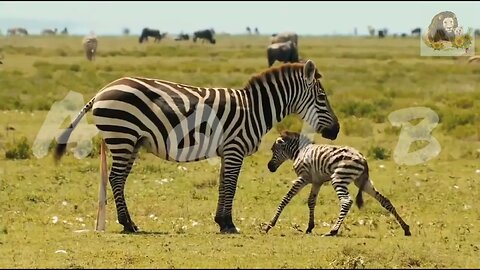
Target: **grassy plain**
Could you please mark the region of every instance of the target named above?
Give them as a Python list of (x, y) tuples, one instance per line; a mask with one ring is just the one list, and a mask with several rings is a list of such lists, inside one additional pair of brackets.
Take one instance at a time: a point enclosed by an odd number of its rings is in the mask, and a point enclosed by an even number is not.
[[(388, 197), (411, 228), (412, 236), (406, 238), (394, 218), (372, 198), (365, 194), (365, 209), (352, 208), (338, 236), (333, 238), (321, 237), (337, 217), (339, 209), (337, 197), (330, 185), (321, 188), (316, 211), (316, 227), (311, 235), (306, 235), (296, 229), (305, 230), (308, 222), (307, 187), (285, 209), (276, 227), (266, 234), (259, 229), (262, 222), (268, 222), (295, 176), (289, 161), (273, 174), (268, 171), (269, 149), (278, 132), (273, 130), (265, 136), (259, 151), (246, 159), (240, 175), (234, 206), (234, 222), (242, 230), (240, 235), (220, 235), (213, 219), (217, 201), (219, 165), (208, 161), (178, 164), (164, 161), (142, 151), (127, 182), (126, 195), (132, 218), (143, 232), (135, 235), (120, 233), (122, 227), (117, 223), (112, 193), (108, 189), (107, 230), (102, 233), (93, 232), (96, 214), (99, 174), (98, 154), (77, 160), (70, 152), (56, 168), (51, 155), (37, 159), (30, 149), (53, 103), (62, 100), (71, 90), (82, 94), (86, 103), (105, 83), (125, 75), (159, 78), (201, 86), (242, 87), (249, 77), (267, 68), (266, 50), (268, 36), (218, 36), (216, 45), (165, 40), (160, 43), (138, 44), (136, 37), (100, 37), (96, 62), (87, 62), (83, 55), (80, 37), (0, 37), (0, 50), (5, 56), (0, 75), (0, 268), (7, 268), (268, 268), (480, 268), (480, 214), (479, 210), (480, 152), (480, 65), (468, 65), (465, 58), (443, 57), (420, 57), (418, 38), (391, 38), (381, 39), (337, 37), (300, 37), (299, 44), (301, 57), (314, 60), (324, 77), (323, 82), (342, 127), (339, 138), (332, 143), (316, 135), (316, 142), (350, 145), (368, 154), (372, 178), (378, 190)], [(415, 106), (428, 107), (438, 114), (440, 121), (431, 133), (441, 145), (441, 153), (419, 165), (399, 165), (392, 156), (401, 131), (389, 122), (388, 115), (396, 110)], [(293, 115), (278, 125), (278, 129), (301, 130), (302, 123)], [(413, 144), (411, 151), (424, 147), (428, 142)], [(350, 189), (353, 197), (357, 190), (353, 185)]]

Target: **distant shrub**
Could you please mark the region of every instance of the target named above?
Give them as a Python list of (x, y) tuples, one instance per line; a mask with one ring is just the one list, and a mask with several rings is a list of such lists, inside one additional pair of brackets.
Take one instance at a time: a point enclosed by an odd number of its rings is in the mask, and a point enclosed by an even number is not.
[(256, 68), (250, 67), (246, 67), (243, 69), (243, 73), (245, 74), (252, 75), (258, 73), (258, 70), (254, 69)]
[(369, 117), (367, 116), (373, 115), (374, 112), (376, 112), (376, 106), (371, 103), (362, 102), (356, 101), (348, 101), (340, 105), (339, 110), (342, 113), (346, 116)]
[(399, 127), (392, 126), (388, 126), (383, 129), (385, 130), (383, 130), (386, 135), (391, 135), (398, 136), (400, 134), (401, 128)]
[(113, 71), (113, 67), (110, 65), (106, 65), (108, 66), (104, 66), (103, 69), (105, 71), (109, 72)]
[(22, 137), (19, 142), (16, 143), (7, 147), (7, 150), (5, 154), (6, 159), (28, 159), (32, 156), (32, 151), (26, 137)]
[(378, 160), (385, 160), (389, 158), (390, 156), (390, 154), (388, 150), (380, 146), (373, 146), (368, 149), (368, 153), (367, 154), (368, 156)]
[(78, 72), (80, 71), (80, 65), (76, 64), (74, 64), (70, 65), (70, 68), (69, 68), (71, 71)]
[(365, 137), (371, 136), (373, 133), (373, 127), (369, 120), (368, 119), (354, 118), (348, 118), (341, 123), (341, 129), (344, 134), (348, 136), (352, 136)]
[(63, 49), (60, 48), (56, 50), (56, 54), (59, 56), (65, 57), (68, 56), (68, 53)]
[(281, 122), (276, 125), (276, 128), (278, 132), (283, 132), (281, 131), (287, 130), (297, 132), (301, 132), (304, 124), (302, 120), (300, 119), (298, 115), (292, 114), (283, 119)]
[(465, 97), (461, 97), (461, 98), (454, 100), (453, 105), (458, 108), (465, 109), (472, 108), (474, 104), (474, 99)]
[(449, 132), (449, 136), (459, 139), (471, 139), (476, 140), (480, 138), (480, 134), (478, 134), (479, 130), (472, 125), (464, 125), (460, 126), (457, 126)]
[(50, 66), (50, 63), (49, 63), (45, 61), (35, 61), (33, 64), (34, 67), (38, 69), (44, 68)]
[(480, 159), (480, 149), (473, 149), (469, 148), (462, 152), (460, 158), (465, 159), (470, 159), (474, 160), (476, 159)]
[(134, 51), (132, 54), (132, 56), (139, 57), (145, 57), (147, 56), (147, 52), (141, 51)]
[(470, 111), (453, 111), (450, 113), (445, 113), (441, 119), (439, 120), (442, 124), (442, 129), (448, 131), (450, 131), (454, 129), (458, 126), (462, 126), (464, 125), (471, 124), (471, 125), (475, 124), (476, 116), (476, 114)]
[(100, 152), (100, 148), (102, 140), (99, 136), (97, 136), (93, 138), (92, 145), (92, 149), (88, 155), (88, 157), (93, 158), (99, 157)]
[(382, 98), (380, 99), (376, 99), (373, 101), (373, 105), (378, 108), (384, 110), (382, 109), (387, 109), (391, 107), (393, 102), (392, 101), (391, 99)]

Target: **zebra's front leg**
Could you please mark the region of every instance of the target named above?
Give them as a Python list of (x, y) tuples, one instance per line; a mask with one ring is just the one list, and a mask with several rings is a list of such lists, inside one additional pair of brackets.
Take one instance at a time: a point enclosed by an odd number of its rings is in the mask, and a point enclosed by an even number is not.
[(345, 179), (335, 179), (335, 177), (332, 181), (332, 184), (340, 201), (341, 207), (339, 215), (336, 222), (329, 233), (328, 233), (323, 236), (333, 236), (337, 235), (338, 231), (341, 226), (353, 203), (353, 201), (350, 196)]
[(219, 179), (218, 200), (216, 214), (214, 220), (220, 227), (220, 231), (222, 232), (225, 228), (224, 215), (223, 217), (224, 205), (225, 194), (224, 189), (224, 178), (225, 166), (225, 162), (224, 158), (221, 158), (221, 166)]
[(290, 190), (288, 192), (282, 199), (281, 203), (278, 207), (275, 215), (270, 222), (266, 227), (264, 230), (268, 233), (269, 230), (273, 227), (274, 227), (283, 210), (286, 206), (291, 200), (308, 182), (305, 178), (299, 177), (294, 183)]
[(314, 218), (314, 214), (317, 198), (321, 185), (322, 184), (314, 183), (312, 186), (310, 194), (308, 199), (309, 215), (309, 222), (308, 227), (306, 231), (306, 234), (310, 234), (315, 226)]
[[(223, 174), (223, 190), (224, 194), (223, 203), (223, 219), (219, 219), (222, 220), (219, 224), (223, 225), (220, 231), (222, 233), (239, 233), (239, 231), (236, 227), (233, 222), (232, 215), (233, 201), (235, 196), (237, 184), (238, 177), (242, 166), (244, 157), (238, 154), (232, 154), (229, 156), (224, 156), (223, 167), (224, 167)], [(221, 198), (221, 194), (219, 194), (219, 201)]]

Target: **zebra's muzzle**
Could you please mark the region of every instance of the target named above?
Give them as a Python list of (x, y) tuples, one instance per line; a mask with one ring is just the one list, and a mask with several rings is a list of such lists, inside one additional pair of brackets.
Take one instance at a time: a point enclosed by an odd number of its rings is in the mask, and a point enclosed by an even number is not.
[(335, 140), (337, 137), (340, 129), (340, 125), (337, 123), (332, 126), (333, 127), (326, 128), (321, 131), (322, 137), (327, 138), (325, 139)]
[(268, 168), (270, 171), (271, 172), (275, 172), (277, 169), (277, 167), (276, 167), (274, 162), (272, 161), (271, 160), (268, 164)]

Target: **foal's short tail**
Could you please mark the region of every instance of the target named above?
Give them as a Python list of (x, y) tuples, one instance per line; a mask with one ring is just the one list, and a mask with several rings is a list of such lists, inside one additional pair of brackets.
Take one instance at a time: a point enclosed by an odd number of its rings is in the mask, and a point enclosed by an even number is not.
[(365, 167), (363, 172), (359, 178), (359, 190), (355, 200), (356, 204), (359, 209), (363, 206), (364, 201), (363, 200), (363, 192), (362, 194), (365, 185), (369, 180), (369, 170), (368, 165), (369, 164), (365, 163)]

